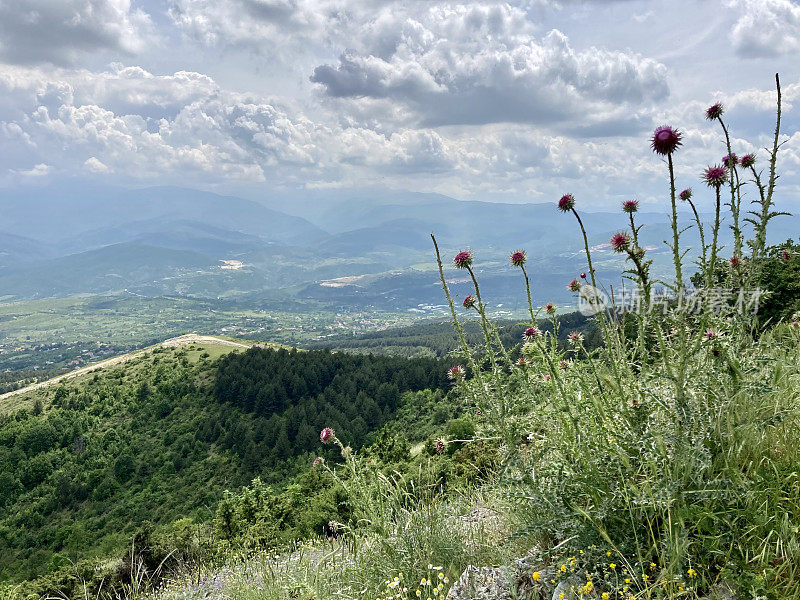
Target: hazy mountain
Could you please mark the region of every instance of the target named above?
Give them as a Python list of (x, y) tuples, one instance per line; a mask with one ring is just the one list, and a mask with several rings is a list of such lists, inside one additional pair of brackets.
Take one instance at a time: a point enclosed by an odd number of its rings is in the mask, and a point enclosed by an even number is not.
[(265, 241), (292, 242), (325, 234), (321, 230), (302, 218), (285, 214), (250, 200), (184, 188), (156, 187), (131, 190), (108, 188), (83, 189), (48, 187), (44, 188), (23, 188), (0, 191), (0, 210), (3, 214), (2, 231), (28, 237), (55, 245), (63, 244), (73, 252), (80, 235), (94, 232), (89, 239), (105, 229), (113, 231), (127, 229), (126, 235), (130, 239), (135, 239), (138, 227), (144, 226), (144, 232), (154, 222), (160, 221), (164, 226), (174, 221), (184, 222), (188, 221), (260, 237)]
[(54, 250), (48, 245), (37, 240), (8, 233), (0, 232), (0, 268), (12, 266), (37, 261), (54, 255)]
[[(523, 247), (529, 253), (529, 272), (537, 284), (537, 293), (549, 300), (565, 301), (564, 284), (586, 268), (582, 237), (573, 215), (559, 213), (553, 204), (514, 204), (457, 200), (443, 195), (390, 191), (315, 191), (275, 194), (257, 201), (182, 188), (158, 187), (133, 190), (60, 186), (0, 191), (0, 209), (5, 217), (0, 225), (0, 289), (6, 298), (44, 297), (129, 290), (146, 295), (177, 294), (201, 297), (313, 299), (335, 304), (407, 307), (440, 301), (430, 233), (436, 233), (446, 263), (455, 251), (469, 247), (476, 252), (476, 267), (486, 279), (486, 290), (498, 303), (516, 303), (518, 273), (507, 264), (508, 252)], [(608, 240), (613, 233), (629, 226), (622, 212), (582, 212), (598, 272), (618, 282), (625, 258), (610, 251)], [(653, 276), (670, 276), (672, 253), (665, 241), (672, 238), (666, 204), (661, 211), (638, 212), (640, 239), (654, 261)], [(775, 220), (771, 240), (782, 241), (800, 231), (797, 217)], [(682, 248), (700, 249), (696, 227), (682, 233)], [(721, 229), (722, 257), (729, 256), (732, 235), (726, 221)], [(681, 221), (687, 226), (694, 221), (685, 213)], [(223, 270), (221, 260), (236, 261)]]
[(68, 295), (86, 293), (105, 293), (121, 291), (127, 288), (149, 282), (178, 278), (184, 273), (218, 266), (217, 262), (204, 255), (198, 253), (130, 243), (121, 243), (82, 253), (42, 261), (5, 270), (0, 277), (0, 289), (18, 296), (31, 298)]
[(77, 252), (86, 248), (98, 248), (113, 244), (129, 242), (161, 247), (199, 252), (218, 258), (229, 254), (256, 250), (265, 245), (265, 241), (261, 237), (215, 226), (197, 221), (162, 217), (153, 219), (132, 222), (85, 232), (61, 244), (63, 249)]

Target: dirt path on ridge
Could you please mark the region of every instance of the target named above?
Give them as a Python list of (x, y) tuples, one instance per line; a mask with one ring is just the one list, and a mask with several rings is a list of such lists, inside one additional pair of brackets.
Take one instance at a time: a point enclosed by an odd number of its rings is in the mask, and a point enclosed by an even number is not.
[(249, 348), (249, 345), (206, 335), (187, 334), (165, 340), (159, 344), (94, 363), (44, 381), (40, 382), (0, 395), (0, 402), (10, 397), (51, 386), (61, 382), (116, 365), (128, 362), (143, 355), (157, 347), (173, 348), (193, 344), (211, 344), (244, 348)]

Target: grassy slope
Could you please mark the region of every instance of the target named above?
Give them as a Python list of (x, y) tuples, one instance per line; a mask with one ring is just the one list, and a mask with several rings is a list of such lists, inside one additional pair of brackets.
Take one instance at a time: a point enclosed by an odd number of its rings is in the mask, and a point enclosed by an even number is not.
[[(108, 359), (51, 379), (47, 379), (27, 387), (0, 395), (0, 416), (9, 414), (24, 408), (32, 408), (37, 398), (46, 403), (50, 395), (43, 394), (42, 390), (65, 381), (74, 379), (79, 382), (88, 377), (93, 377), (100, 371), (121, 365), (146, 356), (163, 345), (159, 344)], [(256, 342), (238, 340), (220, 337), (221, 343), (215, 343), (211, 340), (197, 342), (187, 341), (183, 343), (179, 343), (177, 347), (187, 347), (185, 355), (191, 364), (196, 364), (200, 359), (201, 355), (207, 354), (207, 359), (212, 361), (231, 352), (241, 351), (243, 346), (252, 345)], [(236, 346), (223, 342), (227, 341), (242, 345)]]

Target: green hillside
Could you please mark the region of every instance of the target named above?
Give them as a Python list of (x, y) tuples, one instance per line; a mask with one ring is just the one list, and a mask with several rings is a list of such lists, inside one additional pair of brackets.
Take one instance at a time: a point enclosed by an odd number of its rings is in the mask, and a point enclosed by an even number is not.
[(0, 582), (33, 579), (80, 560), (120, 556), (145, 521), (159, 527), (186, 516), (208, 521), (226, 489), (235, 489), (257, 477), (276, 484), (309, 467), (321, 428), (332, 423), (355, 449), (374, 438), (377, 431), (403, 411), (405, 392), (446, 387), (445, 367), (435, 360), (412, 360), (256, 348), (240, 353), (234, 347), (157, 348), (129, 362), (26, 396), (25, 407), (0, 418)]

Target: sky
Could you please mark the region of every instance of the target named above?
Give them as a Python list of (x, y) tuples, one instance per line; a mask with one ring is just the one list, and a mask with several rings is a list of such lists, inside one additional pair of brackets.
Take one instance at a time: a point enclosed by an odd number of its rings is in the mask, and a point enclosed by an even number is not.
[(800, 198), (800, 8), (798, 0), (521, 0), (513, 2), (402, 0), (0, 0), (0, 189), (72, 182), (129, 186), (177, 185), (254, 197), (325, 190), (402, 190), (439, 193), (466, 200), (548, 202), (569, 191), (588, 207), (609, 207), (631, 197), (656, 206), (666, 195), (666, 165), (648, 149), (653, 128), (666, 123), (682, 130), (684, 143), (675, 159), (679, 187), (701, 187), (700, 171), (725, 155), (720, 125), (704, 120), (705, 107), (721, 100), (735, 153), (756, 152), (763, 167), (774, 127), (775, 73), (780, 71), (784, 105), (779, 196), (791, 204)]

